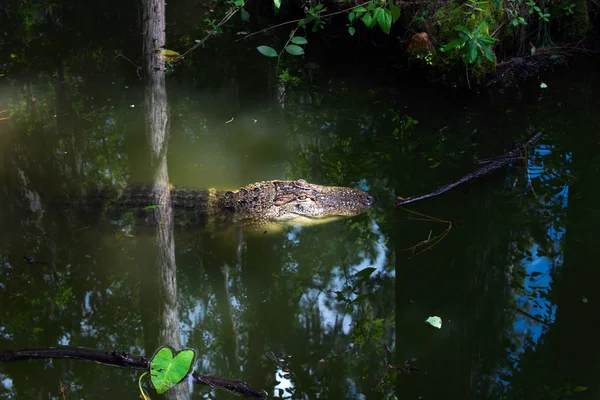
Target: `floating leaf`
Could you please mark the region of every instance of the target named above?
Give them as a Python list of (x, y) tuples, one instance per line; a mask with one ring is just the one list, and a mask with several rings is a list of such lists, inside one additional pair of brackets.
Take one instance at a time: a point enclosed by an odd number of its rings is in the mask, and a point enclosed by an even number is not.
[(270, 57), (277, 57), (278, 55), (276, 51), (272, 48), (268, 46), (262, 45), (263, 46), (258, 46), (257, 49), (259, 52), (265, 56)]
[(291, 40), (292, 43), (299, 45), (307, 44), (308, 43), (305, 37), (294, 36)]
[(442, 321), (440, 317), (436, 316), (433, 316), (426, 319), (425, 322), (436, 328), (440, 329), (442, 325)]
[(285, 48), (285, 49), (289, 54), (296, 55), (300, 55), (304, 54), (304, 50), (300, 47), (296, 45), (287, 45)]
[(176, 352), (170, 346), (162, 346), (153, 356), (150, 365), (151, 382), (158, 394), (162, 394), (183, 380), (191, 372), (196, 356), (195, 350), (191, 349), (186, 349)]
[(547, 84), (546, 85), (543, 81), (540, 85), (540, 88), (545, 89), (548, 87)]

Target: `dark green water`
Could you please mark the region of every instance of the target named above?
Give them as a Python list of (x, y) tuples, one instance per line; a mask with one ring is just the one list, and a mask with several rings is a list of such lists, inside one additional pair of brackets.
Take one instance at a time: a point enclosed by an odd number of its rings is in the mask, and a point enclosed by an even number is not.
[[(170, 181), (177, 186), (234, 188), (260, 180), (301, 178), (314, 183), (366, 188), (379, 199), (369, 214), (321, 225), (258, 235), (242, 231), (213, 235), (191, 226), (174, 232), (178, 326), (182, 345), (198, 350), (197, 373), (240, 379), (277, 397), (300, 399), (443, 399), (548, 399), (599, 398), (600, 350), (597, 343), (598, 293), (600, 244), (596, 230), (600, 223), (600, 113), (598, 60), (579, 60), (570, 67), (522, 84), (518, 89), (461, 95), (417, 82), (395, 82), (378, 72), (323, 66), (308, 73), (313, 79), (285, 87), (285, 102), (269, 82), (266, 61), (248, 50), (235, 67), (184, 65), (167, 79), (170, 136), (168, 162)], [(153, 236), (124, 219), (91, 221), (56, 200), (61, 195), (95, 187), (116, 187), (149, 180), (142, 85), (131, 65), (92, 52), (74, 35), (72, 46), (82, 52), (77, 57), (58, 46), (64, 60), (45, 63), (27, 57), (3, 66), (10, 72), (0, 79), (0, 109), (7, 109), (0, 127), (0, 350), (69, 345), (150, 355), (159, 346), (157, 309), (173, 301), (158, 289)], [(67, 385), (67, 399), (138, 398), (137, 372), (76, 361), (40, 360), (0, 365), (0, 397), (10, 399), (61, 399), (59, 384)], [(475, 160), (501, 154), (536, 131), (545, 133), (528, 160), (439, 197), (394, 210), (395, 197), (426, 193), (476, 168)], [(391, 364), (402, 364), (411, 359), (418, 372), (386, 374), (384, 345), (391, 347)], [(231, 394), (195, 386), (192, 397), (234, 398)], [(287, 361), (290, 371), (287, 377), (267, 355), (270, 351)], [(376, 270), (360, 283), (352, 275), (369, 266)], [(441, 330), (424, 323), (432, 315), (443, 320)], [(22, 255), (26, 252), (45, 264), (28, 264)], [(439, 220), (426, 222), (411, 210)]]

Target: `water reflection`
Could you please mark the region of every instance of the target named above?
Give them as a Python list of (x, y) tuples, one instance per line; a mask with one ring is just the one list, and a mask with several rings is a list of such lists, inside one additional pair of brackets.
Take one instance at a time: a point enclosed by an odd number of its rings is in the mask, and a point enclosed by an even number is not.
[[(549, 370), (557, 361), (547, 349), (549, 342), (567, 354), (573, 341), (552, 338), (568, 323), (561, 324), (561, 309), (577, 313), (583, 295), (593, 300), (593, 288), (571, 290), (572, 304), (555, 296), (558, 279), (582, 262), (566, 253), (569, 229), (585, 233), (586, 217), (577, 214), (570, 174), (591, 174), (598, 165), (581, 160), (582, 145), (548, 132), (531, 158), (528, 172), (516, 167), (414, 207), (422, 213), (457, 222), (448, 237), (418, 257), (398, 251), (425, 239), (434, 225), (405, 219), (402, 212), (391, 207), (395, 197), (423, 193), (459, 177), (473, 167), (472, 159), (501, 154), (522, 132), (525, 122), (536, 127), (563, 126), (559, 111), (539, 118), (535, 108), (552, 109), (552, 103), (520, 103), (524, 114), (506, 113), (501, 100), (491, 104), (479, 98), (448, 102), (427, 87), (395, 93), (367, 83), (326, 76), (322, 80), (332, 85), (276, 88), (273, 99), (242, 78), (220, 90), (201, 90), (166, 78), (147, 115), (139, 106), (146, 90), (117, 71), (104, 78), (63, 68), (62, 82), (43, 74), (29, 83), (16, 76), (0, 96), (11, 112), (11, 120), (2, 121), (0, 191), (0, 302), (3, 315), (0, 332), (3, 349), (64, 344), (149, 353), (164, 341), (198, 349), (197, 372), (246, 380), (280, 398), (435, 398), (441, 394), (463, 398), (495, 398), (537, 392), (544, 384), (567, 380), (565, 372), (536, 379), (538, 368)], [(167, 215), (161, 231), (140, 230), (128, 219), (91, 221), (69, 202), (94, 188), (119, 188), (134, 182), (154, 182), (155, 177), (163, 188), (167, 182), (188, 187), (230, 189), (264, 179), (303, 178), (310, 182), (368, 188), (378, 197), (377, 209), (368, 214), (323, 225), (262, 235), (235, 229), (230, 232), (208, 232), (171, 226)], [(73, 362), (0, 365), (3, 396), (19, 399), (58, 396), (58, 381), (67, 384), (72, 398), (102, 397), (129, 398), (136, 393), (136, 375)], [(172, 138), (166, 154), (162, 142), (151, 157), (144, 150), (147, 122), (160, 115), (157, 131), (164, 135), (167, 98)], [(384, 343), (392, 348), (392, 363), (399, 364), (416, 357), (417, 372), (389, 374), (381, 388), (374, 391), (385, 371)], [(577, 182), (590, 210), (597, 190), (591, 179)], [(231, 394), (193, 387), (193, 397), (231, 398)], [(439, 331), (423, 323), (429, 315), (440, 315), (445, 323)], [(594, 382), (583, 375), (568, 378), (576, 385), (593, 387)], [(25, 251), (49, 264), (27, 264), (22, 258)], [(265, 355), (270, 351), (289, 364), (289, 371)], [(500, 133), (492, 126), (498, 122), (512, 128)], [(587, 271), (581, 268), (570, 279), (575, 282)], [(578, 239), (588, 244), (593, 236), (580, 234)], [(489, 118), (490, 109), (504, 118)], [(285, 109), (278, 100), (285, 91)], [(36, 104), (27, 101), (35, 91)]]

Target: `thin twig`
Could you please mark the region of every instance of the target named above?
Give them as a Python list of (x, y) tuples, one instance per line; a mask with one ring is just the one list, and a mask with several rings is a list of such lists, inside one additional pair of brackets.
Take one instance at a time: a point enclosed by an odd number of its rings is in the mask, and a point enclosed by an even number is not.
[[(435, 217), (429, 216), (412, 210), (404, 209), (408, 212), (422, 216), (423, 218), (408, 217), (408, 219), (415, 220), (433, 222), (445, 223), (448, 225), (445, 231), (439, 234), (432, 238), (432, 231), (430, 231), (427, 238), (419, 242), (413, 246), (399, 250), (399, 251), (403, 251), (412, 250), (413, 254), (411, 258), (420, 254), (430, 249), (442, 241), (449, 233), (453, 226), (451, 221), (443, 220)], [(425, 245), (429, 245), (416, 253), (415, 252), (417, 249)]]
[[(267, 31), (271, 30), (287, 25), (300, 22), (306, 18), (299, 19), (288, 21), (269, 27), (263, 29), (259, 31), (254, 32), (244, 36), (236, 40), (236, 42), (239, 41), (244, 40), (255, 35), (267, 32)], [(351, 10), (365, 5), (371, 1), (366, 1), (368, 2), (361, 3), (355, 6), (338, 11), (332, 13), (326, 14), (320, 16), (322, 19), (331, 17), (340, 14), (345, 13)]]
[[(183, 58), (189, 53), (197, 48), (203, 44), (211, 37), (216, 35), (216, 30), (212, 30), (201, 40), (194, 45), (181, 55), (175, 58), (178, 60)], [(229, 11), (221, 21), (216, 26), (216, 28), (219, 28), (234, 16), (241, 7)]]

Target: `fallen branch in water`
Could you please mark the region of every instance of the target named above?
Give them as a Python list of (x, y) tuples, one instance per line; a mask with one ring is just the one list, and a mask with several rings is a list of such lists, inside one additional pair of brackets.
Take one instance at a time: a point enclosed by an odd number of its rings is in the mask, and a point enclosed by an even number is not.
[[(36, 359), (73, 359), (85, 361), (89, 361), (114, 366), (149, 371), (150, 367), (150, 361), (142, 356), (132, 355), (125, 352), (114, 352), (74, 347), (51, 347), (49, 348), (7, 350), (0, 350), (0, 362), (7, 362)], [(214, 389), (219, 389), (226, 390), (245, 397), (258, 398), (263, 399), (267, 396), (266, 392), (252, 388), (247, 382), (218, 377), (208, 376), (193, 373), (191, 375), (194, 383), (209, 386)]]
[(466, 175), (452, 183), (438, 188), (430, 193), (423, 195), (406, 198), (398, 197), (399, 201), (395, 205), (396, 208), (410, 203), (440, 195), (453, 188), (461, 184), (488, 174), (513, 162), (522, 159), (526, 156), (527, 152), (540, 138), (542, 134), (540, 133), (536, 133), (524, 143), (516, 145), (515, 149), (501, 156), (483, 161), (487, 164), (473, 172)]

